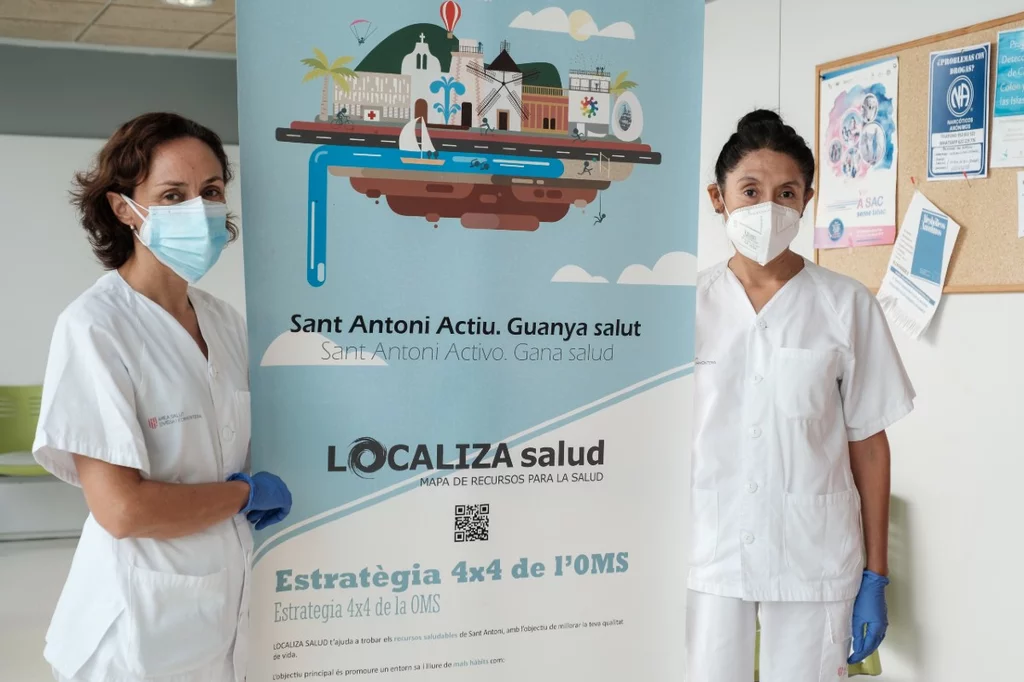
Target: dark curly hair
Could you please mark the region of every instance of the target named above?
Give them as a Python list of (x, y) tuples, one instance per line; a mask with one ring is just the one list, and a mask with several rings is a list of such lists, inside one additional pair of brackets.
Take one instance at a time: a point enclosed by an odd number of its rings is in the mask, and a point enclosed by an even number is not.
[(719, 186), (724, 187), (726, 176), (735, 169), (747, 154), (765, 149), (787, 155), (794, 160), (799, 167), (807, 189), (812, 187), (815, 174), (815, 161), (813, 153), (803, 138), (776, 113), (768, 110), (760, 109), (746, 114), (738, 123), (736, 132), (731, 136), (722, 149), (715, 166), (715, 177)]
[[(133, 198), (135, 188), (147, 178), (155, 149), (162, 144), (182, 138), (194, 138), (203, 142), (211, 149), (221, 164), (225, 183), (232, 179), (229, 163), (220, 137), (210, 129), (177, 114), (156, 112), (141, 115), (120, 126), (99, 153), (92, 168), (75, 175), (71, 201), (77, 208), (95, 256), (107, 270), (120, 268), (134, 254), (135, 244), (132, 230), (118, 219), (108, 201), (107, 192), (116, 192)], [(227, 226), (232, 242), (237, 238), (238, 228), (229, 215)]]

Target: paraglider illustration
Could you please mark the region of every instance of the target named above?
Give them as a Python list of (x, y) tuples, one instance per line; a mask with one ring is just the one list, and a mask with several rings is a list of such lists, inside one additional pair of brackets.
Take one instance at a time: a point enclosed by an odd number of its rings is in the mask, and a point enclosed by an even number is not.
[(377, 30), (375, 25), (371, 22), (365, 19), (355, 19), (350, 25), (350, 30), (357, 41), (359, 45), (364, 45), (369, 37)]
[(460, 5), (452, 0), (447, 0), (440, 5), (440, 15), (444, 26), (447, 31), (447, 38), (452, 40), (455, 28), (462, 15), (462, 9)]

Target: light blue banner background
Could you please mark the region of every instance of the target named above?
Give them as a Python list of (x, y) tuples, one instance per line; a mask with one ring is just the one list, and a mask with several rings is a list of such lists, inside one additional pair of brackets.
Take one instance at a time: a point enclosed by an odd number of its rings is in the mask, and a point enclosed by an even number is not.
[[(238, 6), (239, 103), (247, 302), (250, 337), (254, 469), (278, 472), (293, 487), (294, 503), (289, 525), (355, 500), (412, 475), (382, 471), (372, 478), (327, 472), (327, 446), (334, 444), (344, 456), (353, 440), (368, 435), (387, 444), (495, 442), (693, 360), (694, 287), (690, 286), (627, 286), (615, 281), (630, 264), (652, 268), (663, 255), (674, 252), (696, 253), (701, 97), (703, 3), (698, 0), (623, 2), (580, 0), (563, 9), (589, 11), (599, 28), (625, 21), (635, 30), (636, 40), (599, 37), (579, 40), (566, 33), (510, 28), (522, 11), (541, 12), (548, 4), (516, 1), (463, 0), (455, 37), (481, 40), (488, 64), (506, 39), (517, 62), (550, 62), (558, 67), (565, 88), (570, 67), (601, 64), (614, 75), (627, 70), (646, 117), (642, 142), (663, 156), (660, 165), (636, 165), (630, 177), (601, 193), (604, 221), (595, 225), (598, 202), (529, 233), (465, 228), (455, 219), (442, 219), (436, 228), (422, 218), (402, 217), (353, 190), (347, 178), (331, 177), (328, 182), (328, 278), (322, 287), (311, 287), (306, 278), (307, 167), (315, 146), (276, 141), (275, 131), (296, 121), (311, 121), (320, 111), (321, 79), (302, 82), (309, 68), (300, 62), (319, 48), (331, 59), (353, 55), (352, 68), (381, 40), (412, 23), (440, 25), (439, 2), (384, 0), (373, 2), (246, 0)], [(310, 317), (432, 318), (481, 316), (503, 328), (511, 316), (540, 321), (641, 321), (642, 337), (616, 340), (614, 362), (390, 362), (388, 367), (261, 367), (261, 357), (295, 314)], [(480, 338), (359, 337), (328, 335), (338, 343), (468, 344)], [(552, 275), (569, 263), (610, 281), (606, 284), (552, 283)], [(348, 27), (356, 18), (371, 20), (378, 30), (360, 46)], [(565, 344), (556, 339), (519, 339), (540, 345), (563, 346), (607, 345), (592, 337)], [(483, 343), (501, 343), (511, 357), (513, 339), (506, 334)], [(632, 452), (639, 459), (672, 453)], [(679, 414), (680, 428), (691, 415)]]

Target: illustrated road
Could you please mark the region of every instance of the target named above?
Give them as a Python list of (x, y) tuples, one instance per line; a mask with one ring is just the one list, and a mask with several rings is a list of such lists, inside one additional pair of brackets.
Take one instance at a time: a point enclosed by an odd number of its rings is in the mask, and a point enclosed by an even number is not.
[[(489, 135), (483, 133), (472, 139), (462, 139), (441, 137), (435, 132), (435, 148), (439, 151), (497, 155), (508, 154), (526, 156), (625, 163), (657, 165), (661, 163), (661, 153), (649, 151), (638, 152), (610, 147), (602, 150), (595, 141), (559, 144), (555, 145), (538, 142), (535, 138), (518, 143), (506, 138), (499, 140), (488, 140)], [(309, 144), (354, 146), (378, 148), (398, 145), (398, 136), (338, 131), (308, 130), (292, 128), (277, 128), (276, 135), (277, 141)]]

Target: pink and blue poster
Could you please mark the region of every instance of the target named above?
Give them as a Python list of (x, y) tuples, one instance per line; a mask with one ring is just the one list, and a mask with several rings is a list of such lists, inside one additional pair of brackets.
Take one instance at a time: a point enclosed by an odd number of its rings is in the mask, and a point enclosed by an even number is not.
[(820, 108), (818, 151), (820, 164), (813, 245), (818, 249), (843, 248), (894, 244), (896, 234), (896, 195), (898, 146), (897, 115), (898, 87), (898, 60), (894, 56), (871, 63), (823, 74), (819, 92)]

